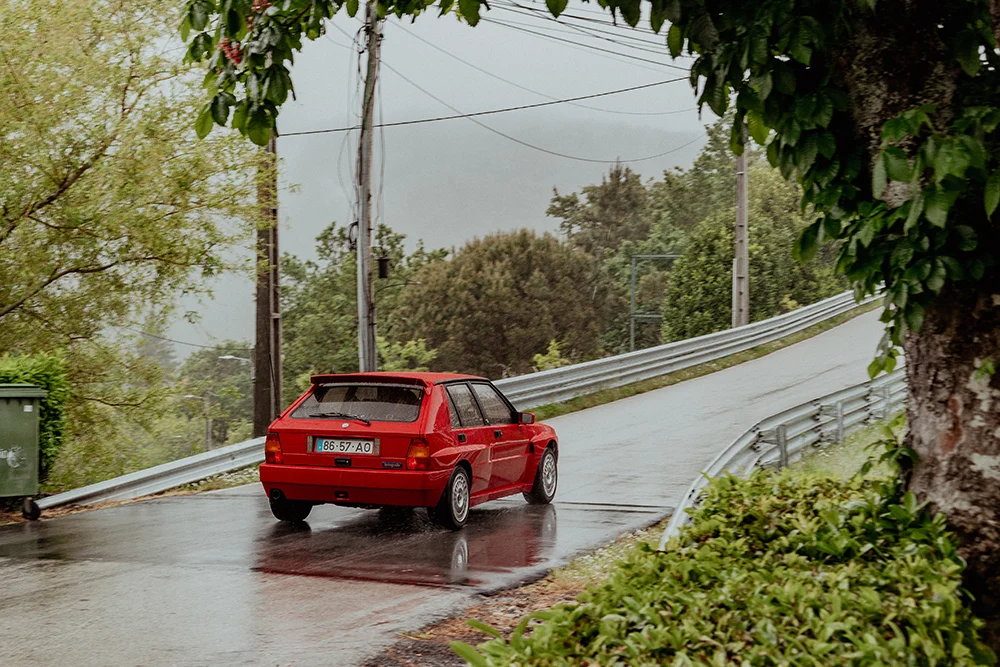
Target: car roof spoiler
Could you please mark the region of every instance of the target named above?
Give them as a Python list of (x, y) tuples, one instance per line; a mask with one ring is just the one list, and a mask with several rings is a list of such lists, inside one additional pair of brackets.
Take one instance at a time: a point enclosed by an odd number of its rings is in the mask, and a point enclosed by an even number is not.
[(382, 375), (362, 374), (319, 374), (311, 376), (311, 385), (317, 385), (331, 383), (355, 382), (369, 384), (387, 384), (398, 385), (402, 384), (422, 387), (426, 394), (430, 392), (433, 383), (422, 378), (407, 376), (396, 376), (389, 374)]

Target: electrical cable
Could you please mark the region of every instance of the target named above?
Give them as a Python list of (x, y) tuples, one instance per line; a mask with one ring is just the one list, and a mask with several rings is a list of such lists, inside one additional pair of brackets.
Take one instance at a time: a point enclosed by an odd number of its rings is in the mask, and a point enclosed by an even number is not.
[[(520, 89), (551, 100), (557, 100), (558, 98), (520, 84), (491, 72), (455, 55), (411, 31), (405, 29), (402, 25), (397, 25), (398, 29), (449, 57), (490, 77)], [(696, 110), (696, 108), (669, 111), (653, 112), (627, 111), (600, 108), (573, 102), (568, 102), (572, 106), (613, 114), (639, 116), (655, 116), (672, 115)]]
[(648, 63), (664, 67), (675, 69), (682, 71), (689, 71), (682, 67), (612, 50), (559, 37), (534, 30), (506, 21), (485, 17), (481, 17), (481, 21), (493, 24), (504, 26), (511, 29), (560, 42), (566, 43), (579, 48), (585, 48), (594, 51), (613, 55), (620, 58), (627, 58), (639, 62)]
[[(381, 123), (376, 127), (395, 127), (463, 118), (468, 118), (550, 106), (582, 100), (596, 98), (660, 86), (667, 84), (688, 80), (688, 77), (680, 77), (605, 92), (549, 101), (470, 113), (464, 113), (458, 112), (454, 115)], [(350, 131), (359, 128), (359, 126), (292, 132), (281, 134), (285, 137)]]
[(470, 114), (464, 114), (459, 110), (419, 85), (388, 64), (383, 62), (382, 66), (391, 71), (408, 83), (444, 106), (460, 115), (455, 117), (463, 117), (489, 131), (513, 142), (534, 150), (558, 157), (582, 162), (606, 164), (631, 163), (645, 161), (662, 157), (680, 150), (702, 139), (702, 136), (698, 136), (689, 142), (657, 154), (643, 157), (625, 160), (618, 159), (610, 160), (586, 158), (562, 153), (539, 147), (502, 132), (476, 119)]
[[(523, 6), (513, 2), (512, 6), (498, 5), (498, 8), (522, 15), (542, 18), (570, 28), (578, 32), (593, 38), (602, 40), (639, 51), (653, 54), (662, 55), (666, 52), (666, 45), (640, 39), (639, 41), (647, 47), (633, 45), (625, 43), (598, 33), (603, 31), (585, 28), (552, 16), (537, 9)], [(514, 7), (525, 9), (528, 12), (518, 12)], [(615, 35), (625, 39), (627, 35)], [(650, 46), (659, 48), (646, 48)], [(681, 69), (684, 69), (676, 66), (671, 66)]]

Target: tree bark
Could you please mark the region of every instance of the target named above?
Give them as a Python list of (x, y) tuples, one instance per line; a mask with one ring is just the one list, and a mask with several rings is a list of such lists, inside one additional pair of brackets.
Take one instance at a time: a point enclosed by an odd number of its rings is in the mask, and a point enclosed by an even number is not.
[(907, 443), (919, 456), (910, 481), (910, 489), (921, 499), (947, 515), (950, 527), (960, 539), (959, 553), (967, 561), (964, 584), (975, 597), (974, 611), (988, 622), (984, 639), (995, 650), (1000, 650), (1000, 373), (990, 375), (984, 368), (986, 361), (1000, 366), (1000, 285), (984, 281), (980, 292), (952, 290), (943, 294), (935, 306), (928, 309), (921, 332), (908, 335), (905, 345), (907, 374), (910, 388)]
[[(921, 499), (947, 515), (950, 526), (960, 540), (960, 553), (967, 563), (963, 583), (975, 597), (974, 610), (988, 622), (984, 640), (1000, 653), (1000, 376), (985, 373), (984, 361), (1000, 366), (1000, 281), (994, 271), (977, 284), (952, 285), (927, 311), (921, 332), (908, 335), (904, 345), (910, 391), (907, 443), (919, 457), (908, 486)], [(960, 69), (940, 37), (942, 4), (935, 0), (880, 0), (875, 13), (857, 13), (850, 40), (839, 48), (835, 80), (846, 89), (850, 100), (854, 138), (866, 148), (867, 164), (872, 165), (881, 147), (881, 128), (887, 120), (908, 109), (931, 102), (937, 108), (935, 123), (943, 129), (951, 120)], [(910, 195), (901, 184), (880, 193), (890, 205), (899, 205)], [(1000, 0), (990, 0), (995, 29), (1000, 35)], [(980, 238), (980, 243), (997, 249), (997, 239)]]

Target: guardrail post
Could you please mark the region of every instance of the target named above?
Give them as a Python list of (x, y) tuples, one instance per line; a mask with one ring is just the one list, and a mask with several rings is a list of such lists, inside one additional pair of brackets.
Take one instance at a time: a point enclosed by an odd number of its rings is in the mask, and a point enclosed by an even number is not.
[(844, 410), (843, 401), (838, 401), (835, 406), (836, 414), (836, 444), (842, 444), (844, 440)]
[(779, 452), (779, 467), (784, 468), (788, 466), (787, 431), (787, 426), (784, 424), (780, 424), (776, 430), (776, 439)]

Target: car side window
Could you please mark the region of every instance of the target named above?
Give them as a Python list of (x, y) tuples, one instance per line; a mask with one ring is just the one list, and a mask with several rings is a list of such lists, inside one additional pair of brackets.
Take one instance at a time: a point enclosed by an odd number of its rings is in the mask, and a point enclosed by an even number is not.
[(507, 403), (493, 386), (486, 384), (473, 384), (473, 389), (487, 421), (490, 425), (509, 424), (516, 422), (516, 417)]
[(458, 384), (447, 387), (449, 402), (453, 411), (453, 419), (456, 412), (459, 419), (461, 428), (484, 426), (485, 422), (481, 414), (470, 389), (467, 384)]

